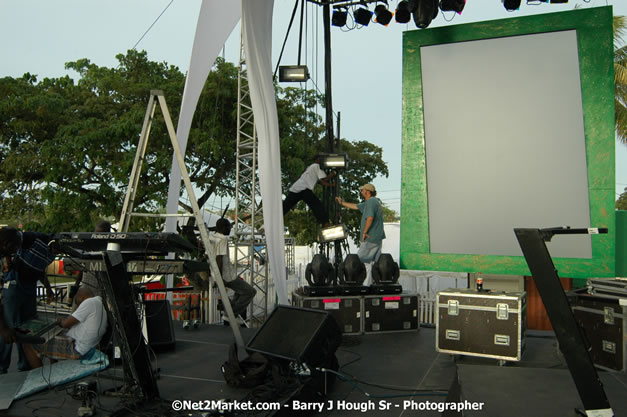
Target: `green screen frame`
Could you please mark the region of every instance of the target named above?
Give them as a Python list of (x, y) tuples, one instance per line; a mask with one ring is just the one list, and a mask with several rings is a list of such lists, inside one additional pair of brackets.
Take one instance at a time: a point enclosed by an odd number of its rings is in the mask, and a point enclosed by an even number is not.
[(402, 269), (419, 270), (470, 272), (517, 275), (531, 275), (523, 256), (508, 256), (430, 253), (428, 200), (420, 48), (425, 46), (569, 30), (576, 30), (580, 72), (588, 178), (591, 227), (607, 227), (610, 233), (591, 237), (592, 259), (568, 258), (553, 258), (554, 263), (561, 276), (574, 278), (615, 277), (615, 165), (614, 92), (612, 7), (600, 7), (562, 12), (404, 32), (403, 38), (402, 185), (401, 194), (402, 210), (400, 240), (400, 265)]

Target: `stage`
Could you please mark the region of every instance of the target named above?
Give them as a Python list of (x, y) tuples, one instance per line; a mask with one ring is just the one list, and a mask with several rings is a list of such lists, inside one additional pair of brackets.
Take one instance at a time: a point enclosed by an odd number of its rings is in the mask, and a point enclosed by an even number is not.
[[(323, 416), (447, 416), (451, 415), (478, 416), (574, 416), (581, 404), (552, 332), (528, 332), (527, 347), (521, 362), (510, 362), (501, 367), (496, 360), (438, 354), (434, 349), (435, 328), (424, 327), (417, 331), (345, 336), (337, 354), (341, 373), (352, 381), (338, 379), (327, 397), (310, 406), (310, 411)], [(156, 352), (154, 364), (159, 370), (158, 388), (163, 401), (137, 405), (130, 400), (101, 394), (104, 390), (118, 386), (121, 382), (110, 379), (111, 373), (121, 375), (121, 365), (113, 366), (101, 375), (88, 377), (88, 381), (97, 381), (99, 395), (95, 400), (97, 416), (140, 416), (209, 416), (218, 414), (205, 411), (172, 411), (174, 400), (189, 400), (202, 403), (206, 400), (242, 400), (251, 390), (228, 387), (224, 381), (219, 367), (227, 360), (229, 346), (233, 339), (230, 327), (215, 325), (202, 325), (197, 329), (183, 330), (178, 320), (175, 325), (176, 345), (174, 351)], [(54, 388), (14, 402), (8, 410), (0, 411), (0, 415), (21, 416), (75, 416), (81, 403), (70, 396), (72, 383), (67, 386)], [(598, 371), (616, 416), (627, 416), (627, 373)], [(9, 378), (16, 378), (15, 357), (8, 375), (0, 375), (0, 386), (8, 387)], [(243, 336), (247, 341), (254, 333), (254, 329), (242, 329)], [(466, 409), (462, 413), (451, 409), (461, 405)], [(245, 415), (268, 415), (260, 412)], [(304, 409), (307, 404), (296, 405)]]

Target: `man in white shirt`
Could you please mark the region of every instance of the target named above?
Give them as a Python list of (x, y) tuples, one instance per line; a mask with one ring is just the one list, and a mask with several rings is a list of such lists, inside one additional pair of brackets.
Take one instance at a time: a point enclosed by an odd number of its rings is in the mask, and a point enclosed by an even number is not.
[(328, 214), (320, 200), (316, 197), (313, 191), (318, 181), (324, 186), (333, 186), (328, 181), (337, 173), (332, 170), (328, 176), (319, 166), (320, 158), (318, 154), (313, 162), (290, 188), (287, 196), (283, 203), (283, 215), (287, 214), (299, 201), (303, 200), (313, 212), (316, 218), (318, 223), (324, 226), (328, 226), (329, 220)]
[(87, 287), (80, 287), (75, 297), (78, 307), (71, 315), (64, 318), (57, 318), (57, 324), (65, 329), (62, 333), (42, 345), (24, 345), (24, 349), (31, 368), (37, 368), (42, 366), (41, 357), (47, 357), (53, 360), (64, 359), (80, 359), (96, 347), (107, 328), (107, 315), (102, 300), (100, 296), (94, 296), (93, 292)]
[(225, 287), (229, 288), (236, 293), (230, 301), (233, 312), (236, 317), (243, 316), (247, 307), (256, 294), (256, 290), (244, 280), (239, 278), (234, 267), (229, 258), (228, 239), (232, 226), (229, 220), (221, 217), (216, 223), (216, 231), (211, 234), (211, 239), (213, 243), (216, 257), (216, 262), (221, 274)]

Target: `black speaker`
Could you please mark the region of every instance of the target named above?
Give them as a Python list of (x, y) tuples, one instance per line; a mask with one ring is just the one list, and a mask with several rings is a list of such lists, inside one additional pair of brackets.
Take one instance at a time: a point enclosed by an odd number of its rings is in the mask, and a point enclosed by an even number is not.
[(145, 302), (145, 311), (148, 341), (149, 346), (156, 350), (168, 350), (175, 348), (175, 338), (174, 329), (172, 321), (170, 304), (168, 300), (151, 300)]
[(299, 308), (288, 306), (277, 306), (247, 345), (247, 350), (258, 352), (268, 356), (307, 364), (310, 368), (324, 366), (331, 360), (335, 358), (335, 352), (341, 343), (341, 330), (335, 319), (326, 311)]

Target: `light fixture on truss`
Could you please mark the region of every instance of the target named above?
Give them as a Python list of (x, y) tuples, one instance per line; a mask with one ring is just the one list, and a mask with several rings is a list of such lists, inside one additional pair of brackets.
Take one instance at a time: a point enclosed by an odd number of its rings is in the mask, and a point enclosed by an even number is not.
[(288, 66), (279, 66), (279, 82), (306, 82), (310, 78), (308, 69), (306, 65), (292, 65)]
[(336, 225), (323, 228), (320, 230), (319, 239), (319, 243), (326, 243), (346, 239), (348, 236), (346, 227), (342, 224), (338, 224), (340, 225)]

